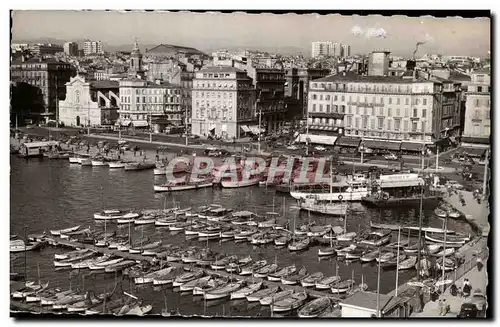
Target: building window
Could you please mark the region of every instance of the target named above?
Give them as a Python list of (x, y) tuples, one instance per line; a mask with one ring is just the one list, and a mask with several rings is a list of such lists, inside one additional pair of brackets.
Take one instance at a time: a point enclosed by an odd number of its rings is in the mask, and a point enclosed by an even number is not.
[(373, 117), (371, 120), (371, 129), (374, 130), (375, 128), (375, 120)]
[(408, 121), (405, 120), (404, 123), (404, 131), (407, 132), (408, 130)]
[(312, 104), (312, 111), (315, 112), (316, 110), (316, 104)]
[(376, 103), (376, 98), (374, 95), (372, 98), (372, 103), (371, 101), (372, 104)]
[(313, 83), (313, 88), (317, 88), (317, 86), (318, 88), (317, 83)]
[(330, 95), (325, 95), (325, 100), (330, 100)]
[(375, 107), (372, 107), (371, 110), (371, 115), (374, 116), (375, 116)]
[(409, 98), (405, 98), (405, 105), (409, 105)]
[(323, 96), (322, 94), (319, 96), (319, 100), (323, 100)]
[(426, 109), (422, 109), (422, 117), (425, 118), (426, 118)]
[(365, 95), (364, 99), (364, 103), (365, 103), (369, 102), (367, 101), (367, 97)]
[(323, 112), (323, 105), (321, 104), (319, 104), (319, 112)]
[(312, 94), (312, 99), (315, 100), (317, 99), (317, 95), (316, 94)]
[[(399, 105), (400, 105), (400, 98), (398, 98), (400, 97), (396, 98), (396, 104)], [(399, 87), (398, 88), (399, 90)]]
[(352, 110), (351, 106), (348, 106), (348, 113), (351, 114), (352, 114)]
[(348, 116), (346, 122), (347, 127), (351, 127), (352, 125), (352, 117), (350, 116)]
[(345, 97), (343, 94), (341, 97), (341, 101), (345, 101)]
[(418, 110), (419, 109), (415, 108), (413, 110), (413, 116), (414, 118), (418, 117)]
[(383, 104), (384, 104), (384, 99), (382, 96), (380, 99), (380, 103)]
[(480, 112), (481, 114), (480, 110), (475, 110), (474, 119), (481, 119), (481, 115)]
[(388, 104), (392, 104), (392, 99), (390, 96), (388, 99)]
[(423, 101), (423, 105), (427, 105), (427, 99), (424, 98)]
[(363, 117), (363, 129), (367, 129), (368, 127), (368, 117), (364, 116), (366, 117)]
[(359, 115), (359, 107), (356, 107), (356, 114)]
[(415, 101), (415, 105), (419, 105), (420, 102), (418, 98), (416, 98)]
[(358, 118), (356, 118), (355, 123), (355, 127), (358, 128), (359, 128), (360, 119)]
[(405, 117), (409, 117), (409, 108), (405, 108)]
[(364, 113), (364, 115), (367, 115), (368, 114), (368, 110), (367, 107), (364, 107), (364, 111), (363, 109)]
[(340, 113), (344, 114), (345, 112), (345, 105), (340, 105)]
[(416, 132), (417, 130), (417, 122), (413, 122), (412, 125), (412, 132)]
[(387, 130), (391, 130), (391, 126), (392, 128), (391, 124), (391, 120), (388, 120), (387, 123)]
[(476, 99), (476, 105), (474, 106), (479, 107), (480, 107), (480, 100), (478, 99)]
[(425, 126), (426, 128), (425, 123), (423, 120), (421, 124), (421, 129), (424, 134), (426, 131)]
[(136, 97), (136, 103), (140, 103), (140, 97)]
[(328, 103), (326, 106), (326, 112), (329, 113), (330, 113), (330, 106)]
[(394, 129), (395, 131), (399, 131), (401, 126), (400, 127), (401, 123), (401, 119), (395, 119), (394, 122)]
[(383, 120), (385, 120), (381, 117), (379, 118), (378, 119), (378, 128), (379, 130), (383, 129)]
[(387, 116), (390, 116), (388, 117), (392, 116), (392, 109), (390, 108), (388, 108), (388, 112)]

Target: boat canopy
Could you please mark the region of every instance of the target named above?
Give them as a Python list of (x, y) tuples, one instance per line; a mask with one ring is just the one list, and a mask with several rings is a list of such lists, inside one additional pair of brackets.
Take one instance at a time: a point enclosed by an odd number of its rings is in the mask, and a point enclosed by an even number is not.
[(46, 141), (42, 142), (28, 142), (21, 144), (27, 148), (35, 148), (39, 147), (39, 148), (43, 147), (56, 146), (60, 143), (57, 141)]
[(411, 187), (424, 185), (424, 180), (420, 178), (412, 180), (402, 180), (396, 181), (398, 180), (386, 181), (382, 181), (381, 179), (380, 184), (379, 184), (381, 188), (394, 188)]

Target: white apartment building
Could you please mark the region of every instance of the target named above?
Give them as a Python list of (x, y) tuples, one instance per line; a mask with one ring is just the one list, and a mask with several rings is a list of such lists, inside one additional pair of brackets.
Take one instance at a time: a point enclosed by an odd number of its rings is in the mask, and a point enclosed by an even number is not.
[(316, 58), (320, 56), (329, 56), (342, 57), (344, 58), (350, 56), (350, 46), (348, 45), (338, 43), (329, 41), (316, 41), (311, 43), (311, 52), (312, 58)]
[(102, 46), (101, 41), (96, 41), (86, 40), (83, 45), (84, 55), (86, 56), (95, 54), (99, 55), (104, 53)]
[(365, 147), (386, 150), (420, 151), (424, 144), (431, 145), (437, 140), (450, 136), (458, 136), (460, 125), (459, 100), (459, 86), (451, 82), (447, 83), (418, 79), (390, 76), (361, 76), (354, 74), (332, 75), (310, 82), (307, 120), (310, 134), (322, 136), (323, 140), (318, 139), (318, 143), (352, 146), (358, 146), (362, 139)]

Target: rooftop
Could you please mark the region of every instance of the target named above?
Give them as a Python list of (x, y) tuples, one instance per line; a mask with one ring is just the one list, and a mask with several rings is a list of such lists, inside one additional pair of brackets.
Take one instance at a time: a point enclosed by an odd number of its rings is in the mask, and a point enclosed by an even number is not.
[[(377, 293), (371, 292), (359, 291), (354, 294), (346, 299), (341, 301), (340, 304), (342, 306), (344, 305), (357, 307), (362, 308), (376, 312), (377, 308)], [(379, 308), (381, 311), (383, 313), (389, 310), (402, 300), (401, 298), (388, 295), (384, 294), (379, 294), (380, 298)]]
[(468, 75), (460, 73), (455, 71), (451, 71), (450, 74), (449, 79), (455, 81), (471, 81), (471, 77)]
[(413, 80), (409, 79), (405, 79), (401, 77), (397, 76), (367, 76), (359, 75), (355, 73), (348, 73), (345, 75), (341, 74), (335, 75), (331, 75), (318, 79), (312, 80), (315, 82), (355, 82), (378, 83), (398, 83), (421, 82), (434, 82), (429, 80), (421, 79)]
[(224, 72), (245, 72), (242, 70), (234, 67), (224, 66), (211, 66), (203, 68), (198, 72), (211, 72), (215, 73)]
[(119, 87), (119, 82), (115, 81), (105, 80), (99, 80), (95, 81), (91, 81), (90, 84), (92, 88), (97, 89), (107, 89), (114, 88), (118, 89)]

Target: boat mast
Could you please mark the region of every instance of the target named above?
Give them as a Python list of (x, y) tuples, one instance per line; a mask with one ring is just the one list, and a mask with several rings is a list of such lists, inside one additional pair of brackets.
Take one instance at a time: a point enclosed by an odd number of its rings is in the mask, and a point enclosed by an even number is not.
[(332, 200), (333, 186), (333, 156), (331, 156), (330, 159), (330, 203), (332, 203), (333, 199)]
[(448, 212), (446, 212), (445, 220), (444, 225), (444, 239), (443, 246), (442, 265), (442, 281), (443, 283), (442, 288), (442, 292), (444, 292), (444, 288), (445, 270), (446, 249), (446, 244), (447, 228)]
[[(396, 298), (398, 294), (398, 290), (399, 272), (399, 265), (400, 247), (401, 230), (401, 226), (399, 226), (398, 229), (398, 242), (397, 253), (396, 268), (396, 272), (395, 291), (395, 296)], [(379, 251), (380, 253), (380, 250)]]
[(422, 213), (423, 209), (423, 194), (424, 188), (422, 184), (421, 191), (420, 203), (419, 220), (419, 229), (418, 242), (417, 251), (418, 249), (417, 258), (417, 281), (420, 281), (420, 272), (421, 264), (420, 266), (421, 254), (421, 243), (422, 223), (423, 217)]
[(381, 251), (379, 251), (378, 269), (377, 272), (377, 308), (376, 313), (378, 318), (379, 317), (381, 316), (380, 311), (380, 270), (381, 264), (380, 260), (381, 256)]

